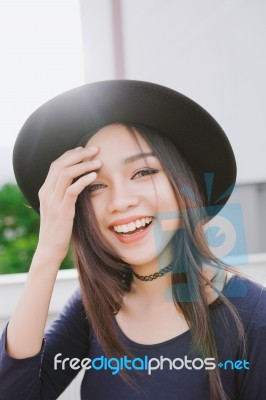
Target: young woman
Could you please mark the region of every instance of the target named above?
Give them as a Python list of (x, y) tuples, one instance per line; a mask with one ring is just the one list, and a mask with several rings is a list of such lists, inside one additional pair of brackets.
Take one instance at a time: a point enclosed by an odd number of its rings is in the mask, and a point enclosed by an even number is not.
[[(56, 399), (81, 369), (85, 369), (80, 398), (85, 399), (205, 399), (263, 399), (266, 391), (264, 375), (266, 320), (266, 289), (238, 274), (211, 253), (204, 232), (204, 225), (221, 210), (233, 190), (236, 173), (234, 156), (227, 137), (213, 118), (196, 103), (175, 91), (152, 83), (123, 80), (100, 82), (83, 86), (55, 98), (40, 108), (27, 120), (18, 137), (14, 151), (14, 167), (18, 183), (31, 205), (41, 215), (39, 239), (22, 296), (12, 317), (4, 330), (0, 344), (0, 399)], [(51, 327), (44, 333), (49, 305), (58, 270), (72, 240), (75, 264), (79, 273), (80, 288), (75, 292)]]

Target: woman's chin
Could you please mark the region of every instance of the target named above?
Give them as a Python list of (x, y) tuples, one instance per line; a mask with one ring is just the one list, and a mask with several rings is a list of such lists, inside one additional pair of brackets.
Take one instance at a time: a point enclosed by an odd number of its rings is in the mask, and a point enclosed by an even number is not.
[(152, 263), (157, 264), (157, 257), (151, 255), (150, 257), (146, 256), (144, 257), (142, 256), (136, 257), (136, 255), (134, 256), (127, 256), (123, 255), (122, 257), (121, 255), (121, 259), (134, 268), (135, 267), (140, 267), (146, 265), (148, 265)]

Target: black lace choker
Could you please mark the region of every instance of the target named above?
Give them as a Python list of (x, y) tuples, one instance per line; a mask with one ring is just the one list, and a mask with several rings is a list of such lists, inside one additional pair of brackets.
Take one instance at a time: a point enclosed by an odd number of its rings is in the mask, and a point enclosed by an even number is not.
[(150, 275), (144, 276), (139, 275), (133, 271), (133, 275), (137, 278), (143, 281), (151, 281), (158, 278), (159, 277), (163, 276), (168, 272), (172, 271), (173, 267), (173, 265), (171, 264), (160, 270), (160, 271)]

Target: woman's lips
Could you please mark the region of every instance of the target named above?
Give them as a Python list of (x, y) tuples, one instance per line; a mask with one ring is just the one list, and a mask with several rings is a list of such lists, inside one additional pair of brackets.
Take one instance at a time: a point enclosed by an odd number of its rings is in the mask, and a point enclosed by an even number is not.
[(113, 234), (117, 237), (120, 242), (127, 244), (133, 243), (141, 240), (147, 235), (148, 235), (152, 228), (152, 222), (145, 228), (146, 227), (142, 227), (143, 229), (136, 231), (125, 233), (126, 234), (116, 232), (112, 229)]

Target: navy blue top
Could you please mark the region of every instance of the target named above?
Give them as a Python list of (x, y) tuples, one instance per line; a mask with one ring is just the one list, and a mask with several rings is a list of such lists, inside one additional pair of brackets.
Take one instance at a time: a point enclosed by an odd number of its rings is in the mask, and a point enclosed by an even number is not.
[[(58, 360), (77, 358), (72, 365), (77, 366), (76, 362), (85, 358), (93, 359), (105, 355), (86, 319), (79, 288), (72, 296), (59, 316), (45, 334), (41, 351), (33, 357), (22, 359), (15, 359), (6, 354), (6, 327), (0, 342), (0, 400), (52, 400), (57, 398), (70, 383), (80, 370), (71, 368), (68, 361), (64, 370), (61, 363), (58, 364), (57, 370), (54, 369), (54, 358), (56, 354), (62, 353)], [(135, 363), (136, 368), (154, 357), (160, 360), (161, 356), (169, 359), (176, 366), (169, 370), (170, 363), (166, 360), (163, 369), (156, 369), (149, 374), (145, 368), (139, 376), (134, 370), (128, 371), (143, 391), (132, 389), (111, 369), (96, 369), (100, 362), (94, 364), (96, 368), (86, 369), (81, 387), (81, 400), (90, 400), (144, 399), (161, 400), (209, 400), (208, 370), (202, 365), (203, 361), (194, 359), (200, 356), (190, 350), (191, 334), (189, 330), (172, 339), (157, 344), (147, 345), (135, 343), (124, 335), (114, 318), (117, 333), (133, 354), (142, 359)], [(222, 291), (236, 308), (244, 325), (247, 343), (247, 353), (245, 358), (242, 357), (237, 329), (231, 315), (226, 306), (218, 302), (217, 306), (209, 309), (218, 349), (218, 361), (214, 366), (219, 369), (223, 385), (230, 400), (265, 400), (266, 396), (266, 288), (242, 277), (233, 276)], [(191, 362), (186, 365), (192, 369), (181, 367), (185, 357)], [(164, 322), (158, 320), (158, 325)]]

